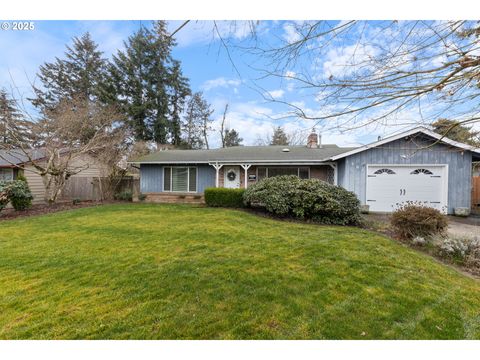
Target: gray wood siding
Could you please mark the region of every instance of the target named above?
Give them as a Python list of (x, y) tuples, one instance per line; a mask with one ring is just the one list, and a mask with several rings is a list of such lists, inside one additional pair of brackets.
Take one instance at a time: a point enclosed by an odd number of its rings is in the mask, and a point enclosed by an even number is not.
[(203, 193), (206, 188), (211, 187), (215, 187), (215, 183), (216, 173), (215, 169), (212, 166), (208, 165), (201, 165), (203, 166), (198, 166), (198, 192)]
[[(163, 166), (154, 164), (149, 165), (147, 164), (142, 164), (140, 168), (140, 191), (143, 193), (148, 193), (163, 192)], [(206, 188), (215, 186), (215, 169), (209, 165), (188, 165), (189, 166), (193, 166), (197, 168), (197, 191), (202, 194)], [(180, 165), (183, 166), (188, 166), (186, 165)]]
[[(470, 151), (465, 151), (442, 144), (436, 144), (429, 148), (423, 148), (432, 143), (432, 140), (418, 137), (412, 140), (400, 139), (390, 143), (355, 154), (339, 161), (338, 184), (351, 191), (356, 193), (362, 204), (365, 204), (366, 182), (366, 165), (372, 164), (448, 164), (448, 212), (452, 214), (455, 207), (470, 207), (471, 197), (472, 155)], [(406, 155), (405, 159), (400, 155)]]
[(140, 168), (140, 193), (163, 192), (163, 167), (160, 165), (146, 165), (142, 164)]

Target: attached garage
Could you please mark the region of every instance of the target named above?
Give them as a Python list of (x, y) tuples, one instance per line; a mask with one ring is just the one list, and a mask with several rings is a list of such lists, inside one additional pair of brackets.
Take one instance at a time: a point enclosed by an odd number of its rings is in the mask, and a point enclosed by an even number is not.
[(366, 194), (366, 203), (372, 212), (390, 212), (396, 208), (399, 204), (407, 202), (418, 202), (446, 213), (448, 206), (448, 164), (436, 165), (414, 164), (412, 165), (367, 165)]
[(419, 127), (378, 141), (330, 158), (337, 163), (339, 185), (355, 193), (363, 205), (367, 205), (372, 212), (392, 212), (400, 204), (409, 201), (419, 202), (452, 215), (456, 208), (471, 208), (472, 178), (472, 161), (480, 161), (480, 149), (448, 139), (425, 128)]

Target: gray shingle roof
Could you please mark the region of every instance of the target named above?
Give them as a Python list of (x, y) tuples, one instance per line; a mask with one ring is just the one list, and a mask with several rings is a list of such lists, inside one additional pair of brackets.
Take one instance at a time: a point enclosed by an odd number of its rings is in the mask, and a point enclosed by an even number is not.
[[(9, 167), (13, 165), (18, 165), (28, 161), (27, 157), (22, 151), (18, 150), (0, 150), (0, 167)], [(45, 156), (43, 150), (39, 149), (32, 149), (32, 160), (36, 160), (40, 159)]]
[[(197, 163), (222, 162), (266, 162), (289, 161), (308, 162), (327, 161), (330, 157), (355, 149), (353, 148), (343, 148), (336, 145), (325, 144), (320, 148), (308, 148), (305, 146), (240, 146), (208, 150), (166, 150), (153, 153), (130, 162), (143, 164), (154, 163)], [(289, 148), (288, 152), (281, 151)]]

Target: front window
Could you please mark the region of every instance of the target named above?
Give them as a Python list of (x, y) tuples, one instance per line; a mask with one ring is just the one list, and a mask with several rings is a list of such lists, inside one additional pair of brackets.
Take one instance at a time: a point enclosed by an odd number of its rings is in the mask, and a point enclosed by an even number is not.
[(165, 192), (197, 192), (197, 168), (193, 167), (164, 167), (164, 185), (163, 187)]
[(302, 179), (309, 179), (309, 167), (259, 167), (257, 175), (258, 180), (271, 177), (286, 175), (293, 175), (297, 176)]
[(0, 169), (0, 181), (8, 181), (13, 180), (13, 169), (9, 168), (5, 168), (7, 169)]

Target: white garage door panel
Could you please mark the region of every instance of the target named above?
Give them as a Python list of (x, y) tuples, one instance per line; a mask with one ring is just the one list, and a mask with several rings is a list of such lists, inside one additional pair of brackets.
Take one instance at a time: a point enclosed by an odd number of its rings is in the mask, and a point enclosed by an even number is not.
[(406, 166), (392, 165), (367, 165), (366, 204), (370, 206), (370, 210), (375, 212), (391, 212), (400, 204), (409, 201), (421, 202), (426, 205), (446, 212), (447, 200), (447, 184), (446, 186), (447, 168), (445, 165), (425, 165), (419, 164)]

